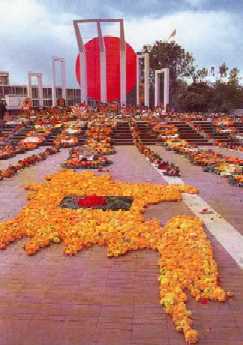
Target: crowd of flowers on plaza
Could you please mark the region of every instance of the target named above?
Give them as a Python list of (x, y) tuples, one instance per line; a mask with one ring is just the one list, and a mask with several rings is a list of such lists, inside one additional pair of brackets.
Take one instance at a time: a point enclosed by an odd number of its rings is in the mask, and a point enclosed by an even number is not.
[(6, 159), (11, 158), (21, 153), (21, 154), (27, 151), (33, 150), (37, 148), (44, 143), (51, 131), (51, 129), (43, 127), (38, 126), (34, 126), (30, 130), (26, 131), (24, 126), (22, 124), (18, 130), (19, 131), (15, 131), (15, 136), (24, 136), (24, 138), (19, 140), (16, 144), (11, 143), (11, 141), (9, 138), (5, 138), (3, 145), (0, 149), (0, 159)]
[(66, 162), (64, 163), (64, 167), (68, 168), (81, 169), (95, 169), (103, 167), (112, 163), (105, 155), (109, 155), (115, 153), (114, 149), (112, 146), (111, 140), (112, 128), (114, 127), (114, 123), (105, 116), (103, 115), (99, 115), (94, 119), (90, 120), (84, 125), (88, 127), (87, 133), (87, 137), (86, 146), (82, 147), (81, 146), (77, 147), (77, 142), (75, 147), (70, 152), (70, 156)]
[(167, 162), (169, 161), (164, 161), (161, 157), (150, 148), (142, 143), (137, 126), (135, 121), (130, 122), (130, 127), (132, 134), (134, 142), (140, 153), (142, 154), (164, 174), (170, 176), (180, 176), (180, 171), (179, 167), (178, 167), (172, 163)]
[[(10, 133), (24, 133), (24, 138), (18, 140), (15, 144), (7, 142), (7, 137), (2, 136), (3, 144), (0, 150), (0, 159), (9, 159), (20, 153), (35, 149), (44, 143), (53, 131), (59, 129), (55, 137), (52, 145), (58, 148), (75, 147), (80, 145), (80, 140), (86, 142), (87, 146), (97, 154), (88, 159), (79, 154), (77, 150), (72, 151), (66, 164), (70, 167), (95, 168), (108, 164), (108, 160), (103, 155), (115, 153), (111, 140), (112, 131), (116, 126), (120, 115), (112, 116), (108, 113), (95, 112), (91, 107), (90, 109), (83, 107), (82, 112), (78, 106), (71, 111), (56, 109), (50, 109), (44, 113), (43, 111), (27, 114), (22, 118), (22, 122), (16, 121), (16, 130), (11, 130)], [(148, 121), (153, 129), (159, 136), (163, 144), (170, 150), (186, 155), (193, 164), (202, 165), (205, 171), (214, 172), (222, 176), (227, 176), (231, 184), (243, 186), (243, 160), (234, 157), (228, 156), (217, 153), (213, 150), (203, 150), (193, 146), (186, 141), (181, 139), (176, 125), (172, 123), (174, 119), (183, 121), (200, 132), (204, 128), (199, 124), (206, 121), (212, 125), (213, 131), (219, 133), (225, 133), (236, 135), (238, 126), (243, 122), (239, 119), (234, 119), (225, 115), (221, 115), (185, 114), (166, 114), (162, 117), (155, 116), (150, 110), (140, 112), (140, 116), (128, 107), (127, 111), (123, 111), (122, 118), (128, 120), (128, 115), (129, 111), (133, 112), (131, 117), (133, 118), (130, 128), (132, 132), (134, 142), (142, 154), (143, 154), (165, 174), (172, 176), (179, 176), (180, 172), (179, 168), (173, 164), (165, 161), (150, 148), (141, 141), (138, 128), (136, 126), (136, 118), (142, 118)], [(241, 152), (243, 145), (229, 142), (222, 142), (219, 140), (214, 140), (214, 144), (225, 147), (233, 147)], [(212, 132), (204, 132), (205, 136), (209, 139), (212, 139)], [(24, 129), (26, 124), (31, 125), (28, 130)]]
[(83, 147), (79, 146), (81, 147), (76, 147), (71, 149), (69, 158), (64, 162), (63, 166), (64, 168), (79, 169), (97, 169), (106, 166), (110, 165), (112, 162), (105, 156), (97, 153), (96, 151), (92, 150), (88, 147), (84, 146)]
[[(204, 171), (213, 172), (221, 176), (228, 178), (229, 183), (238, 186), (243, 186), (243, 159), (233, 156), (235, 155), (229, 156), (216, 152), (213, 148), (205, 149), (200, 148), (196, 145), (189, 144), (187, 140), (181, 139), (176, 123), (174, 124), (169, 121), (167, 123), (163, 121), (162, 124), (159, 120), (150, 123), (153, 127), (153, 130), (158, 134), (162, 143), (167, 149), (183, 155), (189, 159), (192, 164), (203, 166)], [(220, 132), (217, 126), (226, 128), (226, 126), (235, 126), (235, 121), (227, 116), (212, 118), (211, 121), (202, 121), (202, 123), (210, 123), (209, 127), (213, 124), (213, 130)], [(178, 116), (180, 120), (199, 130), (201, 128), (200, 124), (195, 125), (194, 120), (198, 118), (192, 115), (188, 118), (186, 114)], [(214, 140), (213, 144), (220, 147), (231, 148), (230, 140), (227, 142), (222, 142), (219, 140)], [(233, 144), (234, 149), (241, 151), (243, 150), (243, 146), (240, 142), (237, 144)], [(212, 139), (212, 133), (204, 133), (208, 139)]]
[(239, 186), (243, 187), (243, 159), (238, 158), (236, 157), (228, 156), (218, 153), (211, 149), (207, 150), (200, 149), (188, 144), (185, 140), (175, 139), (166, 139), (163, 143), (168, 150), (172, 150), (178, 153), (183, 155), (189, 159), (192, 164), (202, 166), (204, 171), (209, 172), (213, 172), (223, 177), (227, 177), (230, 183)]
[(92, 149), (96, 151), (97, 153), (106, 155), (115, 153), (113, 146), (112, 148), (111, 137), (113, 126), (114, 128), (116, 124), (113, 120), (109, 120), (105, 115), (102, 115), (89, 122), (89, 128), (87, 132), (87, 145)]
[(33, 154), (17, 161), (17, 163), (13, 164), (11, 164), (5, 169), (0, 170), (0, 180), (2, 180), (6, 178), (10, 178), (17, 174), (20, 171), (46, 159), (51, 155), (56, 154), (59, 150), (60, 149), (53, 147), (49, 147), (51, 148), (48, 148), (42, 152), (35, 154)]
[[(202, 114), (166, 114), (163, 119), (148, 112), (128, 118), (128, 114), (113, 116), (105, 112), (85, 111), (77, 108), (70, 112), (66, 111), (50, 110), (46, 113), (40, 112), (26, 118), (22, 124), (17, 126), (18, 131), (25, 129), (25, 136), (14, 145), (7, 143), (7, 135), (2, 139), (5, 143), (0, 152), (0, 158), (8, 159), (19, 153), (35, 149), (44, 144), (51, 134), (55, 133), (52, 145), (42, 152), (25, 157), (0, 172), (0, 180), (12, 177), (19, 171), (46, 159), (51, 155), (59, 152), (61, 148), (70, 148), (70, 155), (63, 165), (66, 169), (46, 178), (46, 182), (42, 184), (35, 184), (28, 186), (28, 203), (15, 218), (0, 223), (0, 249), (5, 249), (10, 243), (23, 238), (29, 238), (24, 247), (27, 255), (33, 255), (43, 248), (55, 243), (63, 242), (65, 255), (76, 255), (80, 250), (96, 245), (105, 246), (109, 257), (123, 255), (129, 251), (148, 248), (159, 252), (160, 282), (160, 302), (167, 314), (171, 316), (177, 331), (182, 332), (188, 345), (199, 341), (199, 333), (193, 328), (191, 312), (187, 307), (188, 293), (200, 303), (206, 303), (210, 300), (224, 302), (231, 294), (226, 292), (220, 287), (218, 267), (213, 257), (213, 250), (199, 218), (188, 216), (178, 216), (171, 219), (163, 228), (157, 219), (144, 220), (143, 214), (147, 206), (165, 201), (180, 201), (183, 193), (197, 193), (196, 188), (188, 185), (173, 185), (133, 184), (113, 180), (109, 174), (96, 175), (88, 171), (79, 173), (72, 170), (79, 169), (99, 169), (112, 163), (106, 156), (115, 153), (112, 143), (112, 132), (119, 120), (129, 121), (133, 140), (140, 153), (167, 176), (180, 176), (180, 168), (164, 160), (142, 141), (137, 123), (138, 119), (146, 120), (157, 134), (160, 141), (168, 149), (184, 155), (194, 164), (202, 166), (205, 171), (211, 171), (229, 178), (232, 183), (243, 186), (243, 160), (235, 157), (228, 157), (211, 150), (202, 150), (181, 139), (180, 134), (175, 124), (169, 123), (173, 119), (182, 119), (194, 127), (193, 119), (206, 119)], [(221, 119), (224, 126), (232, 126), (231, 122), (225, 122), (225, 117), (216, 116), (210, 120), (217, 127), (222, 128)], [(79, 144), (85, 137), (85, 145)], [(241, 150), (240, 143), (236, 149)], [(13, 129), (12, 134), (17, 134)]]
[[(11, 243), (25, 237), (29, 238), (25, 245), (25, 250), (28, 255), (33, 255), (41, 249), (54, 243), (64, 242), (64, 251), (66, 255), (74, 255), (83, 249), (95, 245), (106, 246), (109, 257), (123, 255), (129, 251), (148, 248), (159, 252), (160, 256), (159, 264), (160, 268), (160, 302), (167, 314), (171, 316), (177, 331), (182, 332), (188, 344), (195, 344), (199, 338), (198, 332), (193, 328), (191, 313), (187, 306), (188, 293), (198, 301), (205, 301), (210, 300), (224, 302), (231, 294), (225, 292), (219, 285), (219, 274), (217, 265), (213, 257), (213, 251), (202, 224), (198, 218), (189, 216), (178, 216), (173, 218), (162, 228), (158, 219), (144, 220), (143, 214), (147, 206), (165, 201), (181, 201), (181, 193), (198, 193), (194, 187), (187, 185), (154, 185), (149, 183), (139, 184), (133, 184), (113, 180), (109, 174), (98, 176), (91, 172), (77, 173), (71, 170), (66, 170), (47, 177), (45, 183), (28, 186), (28, 203), (15, 218), (0, 223), (0, 248), (4, 249)], [(110, 196), (129, 197), (132, 201), (131, 207), (125, 211), (103, 210)], [(78, 207), (63, 207), (63, 200), (69, 195), (77, 197)]]

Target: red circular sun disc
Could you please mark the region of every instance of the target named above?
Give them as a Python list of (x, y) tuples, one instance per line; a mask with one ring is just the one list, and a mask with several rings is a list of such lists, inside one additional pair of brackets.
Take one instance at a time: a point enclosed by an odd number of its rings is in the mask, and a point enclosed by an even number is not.
[[(109, 102), (121, 99), (120, 98), (120, 39), (116, 37), (104, 37), (104, 41), (106, 50), (106, 63), (107, 85), (107, 99)], [(100, 101), (100, 60), (99, 41), (97, 37), (85, 43), (85, 48), (87, 60), (87, 76), (88, 98)], [(136, 54), (130, 45), (126, 43), (126, 91), (128, 95), (134, 88), (136, 84)], [(76, 79), (80, 85), (80, 57), (78, 54), (76, 61)]]

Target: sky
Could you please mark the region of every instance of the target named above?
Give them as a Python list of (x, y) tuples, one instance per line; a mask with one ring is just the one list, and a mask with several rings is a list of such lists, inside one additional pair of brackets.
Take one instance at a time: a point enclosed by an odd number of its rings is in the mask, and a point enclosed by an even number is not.
[[(125, 33), (126, 41), (138, 52), (144, 44), (152, 44), (157, 40), (166, 40), (175, 28), (177, 32), (175, 40), (187, 50), (192, 53), (198, 67), (218, 66), (224, 62), (230, 67), (238, 66), (243, 76), (243, 0), (101, 0), (0, 0), (0, 71), (10, 71), (10, 84), (27, 84), (27, 71), (42, 72), (44, 85), (51, 85), (51, 56), (64, 57), (66, 61), (68, 86), (77, 86), (74, 74), (74, 67), (78, 49), (72, 23), (73, 19), (106, 18), (123, 18), (125, 22)], [(83, 25), (82, 31), (86, 42), (97, 34), (92, 25)], [(118, 27), (106, 24), (102, 28), (105, 35), (118, 35)]]

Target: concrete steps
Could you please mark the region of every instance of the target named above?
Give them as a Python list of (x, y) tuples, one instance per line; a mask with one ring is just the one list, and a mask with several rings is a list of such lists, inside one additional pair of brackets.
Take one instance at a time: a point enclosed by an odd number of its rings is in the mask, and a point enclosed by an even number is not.
[(186, 123), (178, 121), (174, 122), (170, 122), (168, 123), (173, 124), (177, 127), (178, 133), (180, 138), (187, 141), (189, 144), (194, 145), (210, 145), (210, 144), (207, 139), (192, 127)]
[(148, 145), (154, 145), (158, 143), (158, 135), (153, 132), (151, 127), (149, 123), (144, 121), (137, 121), (137, 127), (139, 131), (140, 137), (141, 140), (143, 144)]
[(33, 126), (30, 125), (22, 129), (13, 135), (13, 136), (10, 141), (11, 144), (15, 145), (21, 140), (25, 138), (26, 138), (26, 136), (27, 132), (28, 132), (33, 129)]
[(113, 129), (111, 138), (113, 146), (114, 145), (133, 145), (133, 140), (128, 122), (118, 122), (117, 125), (117, 127)]
[(53, 143), (58, 134), (61, 132), (62, 128), (53, 128), (51, 132), (47, 137), (45, 141), (43, 142), (41, 146), (49, 146), (53, 145)]

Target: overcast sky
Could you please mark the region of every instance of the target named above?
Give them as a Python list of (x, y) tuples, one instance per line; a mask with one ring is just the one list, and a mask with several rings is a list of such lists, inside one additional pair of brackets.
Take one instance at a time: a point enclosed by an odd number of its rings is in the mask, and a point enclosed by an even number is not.
[[(216, 66), (224, 62), (231, 67), (236, 66), (240, 68), (243, 75), (243, 0), (102, 0), (0, 0), (0, 70), (10, 71), (10, 83), (27, 83), (27, 71), (44, 72), (44, 84), (50, 84), (51, 66), (51, 59), (53, 55), (63, 57), (67, 60), (68, 80), (68, 86), (77, 86), (74, 76), (74, 63), (77, 53), (77, 46), (72, 24), (72, 19), (89, 18), (124, 18), (126, 41), (132, 45), (135, 50), (140, 50), (144, 44), (150, 44), (157, 40), (165, 40), (173, 30), (177, 30), (176, 41), (192, 53), (199, 67), (203, 66), (207, 67)], [(84, 36), (86, 41), (96, 34), (92, 26), (86, 26)], [(118, 34), (117, 28), (105, 24), (103, 29), (105, 34)]]

